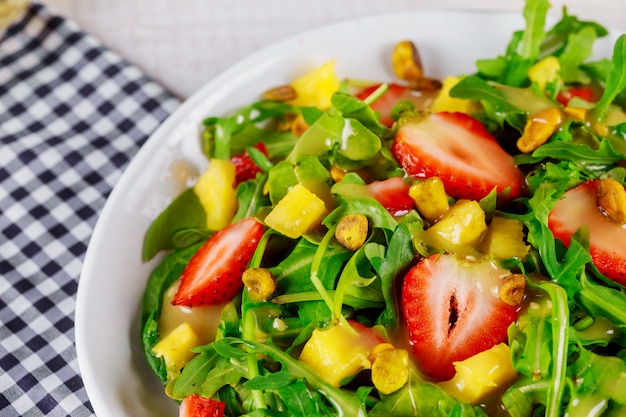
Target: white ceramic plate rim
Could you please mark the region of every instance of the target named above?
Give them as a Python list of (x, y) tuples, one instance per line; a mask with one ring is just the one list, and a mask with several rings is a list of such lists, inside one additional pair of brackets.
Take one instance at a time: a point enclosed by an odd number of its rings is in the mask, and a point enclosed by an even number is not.
[[(389, 52), (395, 41), (412, 39), (420, 50), (427, 74), (434, 77), (475, 72), (475, 59), (494, 57), (504, 51), (513, 31), (523, 28), (522, 14), (455, 11), (423, 11), (372, 16), (335, 24), (292, 37), (254, 53), (211, 81), (178, 108), (152, 135), (129, 165), (107, 200), (93, 233), (85, 258), (79, 283), (75, 317), (75, 331), (78, 362), (86, 390), (96, 414), (100, 417), (178, 415), (175, 403), (164, 395), (160, 384), (147, 368), (140, 346), (139, 312), (141, 296), (149, 273), (157, 261), (142, 265), (140, 258), (143, 235), (151, 220), (181, 189), (167, 174), (167, 168), (174, 159), (183, 159), (202, 170), (207, 163), (198, 151), (197, 140), (202, 119), (212, 115), (220, 115), (252, 101), (265, 89), (288, 82), (297, 75), (335, 57), (339, 76), (387, 81), (393, 78), (389, 64)], [(593, 53), (598, 56), (608, 56), (617, 36), (613, 32)]]

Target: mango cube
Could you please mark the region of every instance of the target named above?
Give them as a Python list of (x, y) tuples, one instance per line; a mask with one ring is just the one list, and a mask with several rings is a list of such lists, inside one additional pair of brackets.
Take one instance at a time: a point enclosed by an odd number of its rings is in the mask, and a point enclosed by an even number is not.
[(164, 359), (166, 366), (167, 374), (169, 379), (179, 374), (181, 369), (196, 355), (190, 350), (200, 344), (200, 340), (188, 323), (182, 323), (173, 330), (153, 347), (153, 353), (158, 357)]
[(461, 400), (476, 404), (491, 394), (512, 382), (517, 376), (517, 372), (514, 368), (511, 360), (509, 347), (506, 344), (502, 343), (460, 362), (455, 362), (456, 374), (452, 379), (439, 384), (445, 391)]
[(460, 112), (468, 114), (475, 113), (478, 109), (478, 104), (474, 101), (466, 99), (455, 98), (450, 96), (450, 91), (460, 80), (460, 78), (453, 76), (448, 76), (442, 82), (442, 87), (438, 95), (435, 99), (431, 107), (431, 111), (434, 113), (441, 112)]
[(471, 200), (458, 200), (438, 221), (424, 232), (424, 237), (427, 242), (439, 250), (448, 250), (461, 249), (467, 246), (475, 248), (480, 241), (487, 229), (485, 218), (485, 214), (478, 202)]
[(290, 83), (298, 96), (293, 100), (289, 102), (297, 106), (313, 106), (322, 109), (328, 109), (331, 105), (331, 96), (339, 89), (340, 83), (335, 71), (335, 60), (330, 60), (319, 67), (305, 74)]
[(325, 204), (319, 197), (300, 184), (296, 184), (287, 193), (275, 206), (265, 219), (266, 225), (287, 236), (294, 239), (298, 238), (311, 229), (317, 226), (321, 223), (322, 217), (325, 211)]
[(543, 91), (548, 83), (556, 81), (560, 76), (560, 63), (558, 58), (554, 56), (547, 56), (539, 61), (531, 67), (528, 72), (528, 77), (532, 82), (536, 82)]
[(330, 384), (337, 387), (348, 381), (360, 371), (371, 367), (370, 357), (374, 349), (380, 342), (362, 337), (360, 333), (345, 325), (336, 325), (326, 329), (316, 329), (305, 345), (300, 356), (300, 360), (306, 363), (309, 367)]
[(431, 177), (421, 182), (418, 182), (412, 185), (409, 190), (410, 197), (414, 200), (418, 211), (427, 221), (434, 221), (444, 214), (449, 208), (448, 198), (443, 183), (439, 177)]
[(217, 159), (211, 159), (208, 168), (200, 177), (194, 187), (194, 191), (197, 196), (206, 213), (207, 219), (207, 228), (210, 230), (219, 230), (230, 224), (237, 208), (237, 202), (235, 186), (235, 166), (229, 161)]
[(496, 258), (502, 260), (510, 258), (523, 258), (529, 253), (529, 246), (524, 243), (523, 223), (515, 219), (511, 219), (500, 217), (493, 217), (481, 246), (481, 250), (485, 253), (493, 255)]

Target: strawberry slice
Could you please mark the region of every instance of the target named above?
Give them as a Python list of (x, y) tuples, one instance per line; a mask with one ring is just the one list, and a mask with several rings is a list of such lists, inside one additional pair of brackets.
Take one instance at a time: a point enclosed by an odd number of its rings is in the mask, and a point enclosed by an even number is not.
[(479, 121), (464, 113), (441, 112), (429, 115), (417, 120), (403, 125), (397, 133), (392, 146), (392, 152), (401, 165), (409, 175), (420, 178), (438, 176), (443, 182), (448, 195), (458, 198), (478, 200), (484, 197), (496, 187), (499, 194), (509, 188), (510, 194), (501, 194), (502, 198), (513, 199), (522, 196), (524, 189), (524, 174), (516, 167), (513, 157), (506, 153)]
[(413, 208), (414, 202), (408, 193), (410, 187), (401, 177), (393, 177), (388, 179), (380, 181), (374, 181), (366, 185), (369, 194), (374, 198), (394, 216), (401, 216), (406, 214)]
[(184, 398), (179, 407), (179, 417), (223, 417), (225, 412), (225, 403), (220, 401), (214, 400), (200, 396), (196, 394), (194, 394)]
[(576, 97), (580, 98), (588, 102), (595, 102), (595, 95), (594, 91), (590, 88), (582, 87), (573, 87), (566, 90), (559, 92), (556, 98), (558, 102), (564, 106), (568, 106), (570, 100)]
[[(396, 103), (401, 100), (407, 100), (413, 102), (417, 108), (422, 108), (427, 98), (425, 93), (421, 93), (399, 84), (395, 83), (389, 83), (389, 89), (376, 100), (369, 105), (372, 109), (380, 114), (380, 119), (381, 123), (389, 127), (393, 125), (394, 121), (391, 115), (392, 110)], [(377, 84), (368, 87), (356, 94), (357, 98), (364, 100), (379, 88), (382, 84)]]
[(439, 379), (449, 379), (455, 375), (454, 361), (461, 361), (490, 348), (506, 340), (508, 326), (516, 320), (518, 307), (506, 305), (499, 297), (497, 288), (508, 271), (500, 268), (486, 260), (472, 262), (461, 260), (451, 254), (437, 254), (424, 259), (411, 269), (404, 279), (401, 295), (402, 310), (408, 333), (408, 337), (421, 370), (428, 376)]
[[(235, 166), (236, 177), (235, 179), (236, 185), (249, 180), (254, 179), (257, 173), (263, 172), (259, 166), (252, 160), (248, 151), (246, 149), (242, 154), (234, 155), (229, 159)], [(266, 147), (262, 141), (253, 146), (263, 153), (267, 157), (268, 155)]]
[(172, 301), (172, 305), (181, 305), (191, 307), (203, 305), (215, 305), (230, 300), (241, 291), (243, 284), (241, 278), (264, 232), (264, 226), (252, 217), (247, 217), (213, 234), (207, 241), (193, 256), (182, 273), (180, 286)]
[(597, 192), (598, 180), (590, 180), (566, 192), (562, 200), (557, 203), (550, 214), (548, 220), (548, 226), (556, 238), (560, 238), (565, 245), (569, 246), (572, 236), (580, 227), (585, 226), (589, 227), (590, 235), (590, 252), (593, 262), (600, 272), (610, 279), (622, 285), (626, 285), (626, 228), (611, 220), (601, 212), (597, 205)]

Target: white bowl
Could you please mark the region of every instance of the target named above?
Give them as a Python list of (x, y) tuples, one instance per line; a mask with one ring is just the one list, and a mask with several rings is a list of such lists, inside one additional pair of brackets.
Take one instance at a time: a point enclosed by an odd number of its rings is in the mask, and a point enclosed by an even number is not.
[[(76, 343), (79, 365), (87, 392), (96, 414), (101, 417), (146, 416), (174, 416), (178, 413), (176, 403), (166, 397), (159, 381), (150, 371), (143, 357), (140, 339), (140, 304), (147, 278), (157, 261), (142, 264), (141, 253), (144, 234), (153, 219), (182, 188), (168, 172), (173, 161), (183, 159), (201, 169), (207, 164), (198, 151), (198, 138), (202, 120), (208, 116), (221, 115), (256, 100), (264, 90), (284, 83), (330, 59), (336, 58), (338, 76), (371, 80), (390, 80), (394, 78), (390, 63), (391, 48), (397, 41), (410, 39), (417, 45), (428, 76), (441, 77), (450, 74), (469, 74), (475, 72), (475, 61), (480, 58), (492, 58), (504, 52), (514, 30), (524, 29), (522, 14), (429, 11), (368, 17), (329, 26), (288, 39), (255, 53), (214, 79), (183, 104), (150, 138), (130, 164), (109, 197), (94, 231), (85, 259), (79, 285), (76, 310)], [(613, 35), (596, 45), (595, 56), (609, 56), (617, 35)]]

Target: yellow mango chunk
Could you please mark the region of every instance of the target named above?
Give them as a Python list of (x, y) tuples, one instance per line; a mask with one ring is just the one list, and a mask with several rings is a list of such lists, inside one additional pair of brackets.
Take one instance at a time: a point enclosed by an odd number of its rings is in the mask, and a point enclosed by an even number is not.
[(410, 196), (414, 201), (418, 211), (427, 221), (434, 221), (444, 214), (449, 208), (448, 198), (442, 181), (437, 177), (431, 177), (423, 181), (413, 184), (408, 191)]
[(316, 329), (305, 345), (300, 355), (300, 360), (306, 363), (309, 367), (330, 384), (337, 387), (345, 383), (362, 370), (371, 368), (370, 356), (378, 343), (363, 337), (353, 329), (344, 325), (339, 324), (326, 329)]
[(529, 79), (533, 82), (536, 82), (541, 89), (545, 91), (546, 84), (557, 80), (560, 75), (560, 63), (557, 57), (551, 56), (547, 56), (535, 64), (529, 69), (528, 74)]
[(461, 400), (476, 404), (491, 394), (512, 382), (517, 376), (517, 372), (514, 368), (511, 360), (509, 347), (505, 344), (501, 343), (487, 350), (477, 354), (463, 361), (453, 363), (457, 372), (454, 377), (448, 381), (443, 382), (438, 385), (446, 391)]
[(485, 218), (485, 214), (478, 202), (471, 200), (458, 200), (436, 223), (424, 232), (424, 240), (439, 250), (450, 250), (461, 249), (468, 246), (475, 248), (480, 241), (487, 229)]
[(229, 161), (217, 159), (211, 159), (208, 169), (201, 175), (194, 187), (194, 191), (198, 198), (206, 213), (207, 219), (207, 228), (210, 230), (218, 230), (223, 228), (230, 224), (237, 208), (237, 202), (235, 186), (235, 166)]
[(511, 219), (500, 217), (494, 217), (487, 229), (487, 232), (481, 244), (481, 252), (493, 255), (496, 258), (502, 260), (510, 258), (523, 258), (529, 253), (529, 246), (524, 242), (523, 223), (515, 219)]
[(295, 99), (290, 101), (291, 104), (298, 106), (313, 106), (322, 109), (328, 109), (331, 105), (331, 95), (339, 89), (340, 82), (335, 71), (335, 60), (333, 59), (323, 64), (319, 67), (305, 74), (290, 83), (297, 95)]
[(196, 355), (190, 349), (200, 344), (200, 340), (188, 323), (182, 323), (172, 331), (155, 345), (152, 350), (155, 355), (165, 361), (168, 379), (170, 379), (179, 374), (181, 369)]
[(431, 107), (431, 111), (434, 113), (441, 112), (460, 112), (468, 114), (475, 113), (478, 109), (478, 103), (474, 101), (466, 99), (454, 98), (450, 96), (450, 90), (460, 81), (460, 77), (448, 76), (442, 82), (442, 87), (438, 95), (435, 99)]
[(325, 211), (325, 204), (319, 197), (300, 184), (296, 184), (287, 193), (275, 206), (265, 219), (266, 225), (287, 236), (294, 239), (298, 238), (311, 229), (317, 226), (321, 223), (322, 217)]

